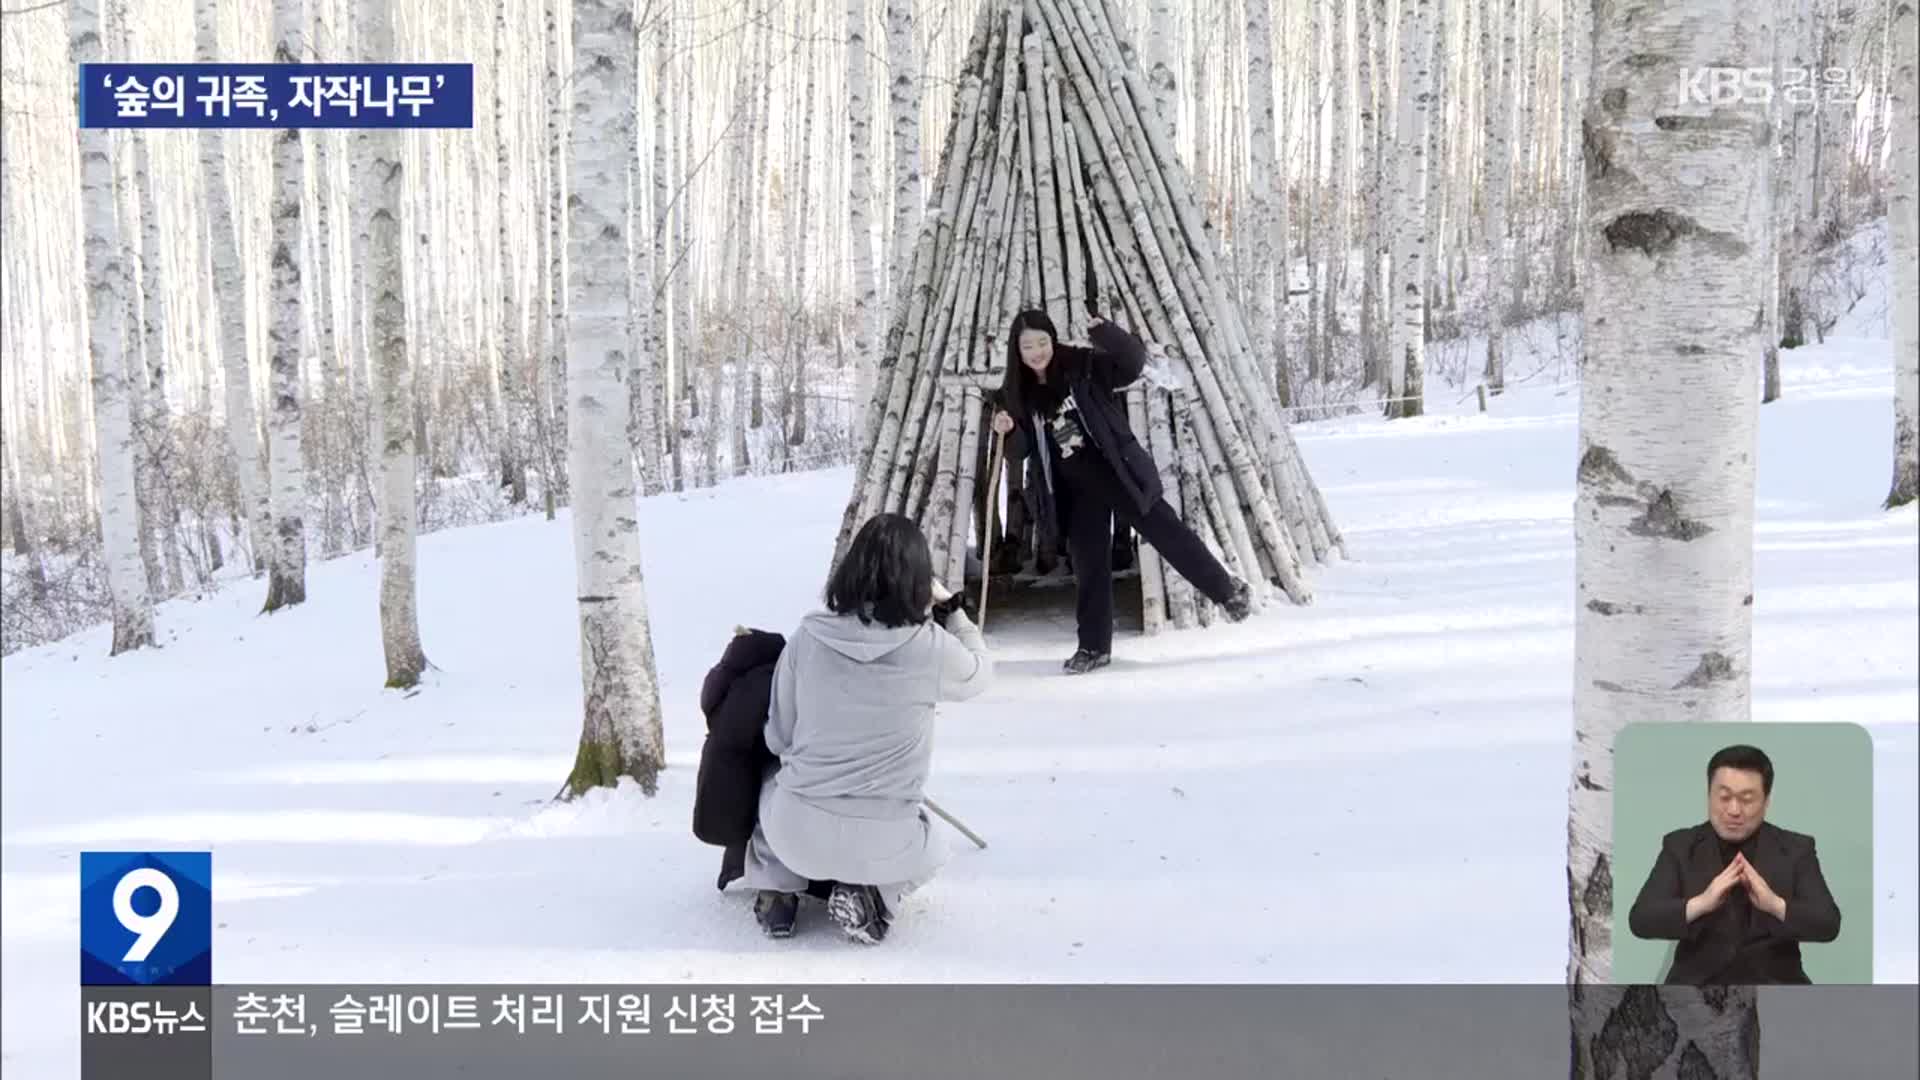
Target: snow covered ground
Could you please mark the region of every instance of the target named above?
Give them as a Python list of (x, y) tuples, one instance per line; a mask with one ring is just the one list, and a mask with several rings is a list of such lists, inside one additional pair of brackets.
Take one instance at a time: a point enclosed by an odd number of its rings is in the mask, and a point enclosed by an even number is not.
[[(655, 800), (628, 789), (555, 805), (579, 732), (579, 676), (569, 527), (535, 518), (425, 536), (420, 551), (422, 638), (439, 673), (415, 696), (382, 692), (374, 561), (364, 554), (311, 566), (309, 604), (268, 619), (256, 584), (161, 609), (163, 648), (108, 661), (106, 628), (5, 658), (1, 878), (5, 1065), (11, 1076), (73, 1075), (77, 1053), (77, 853), (84, 849), (213, 849), (219, 981), (1559, 982), (1565, 966), (1564, 824), (1570, 737), (1573, 476), (1577, 397), (1569, 387), (1535, 386), (1496, 399), (1488, 416), (1437, 391), (1434, 417), (1391, 424), (1364, 417), (1301, 426), (1301, 445), (1345, 532), (1352, 560), (1315, 572), (1316, 605), (1274, 609), (1238, 627), (1121, 640), (1113, 669), (1081, 680), (1055, 674), (1072, 643), (1069, 611), (988, 621), (1003, 677), (985, 698), (943, 711), (932, 794), (992, 843), (979, 852), (958, 837), (945, 875), (909, 902), (889, 942), (863, 950), (820, 928), (780, 944), (758, 935), (742, 892), (713, 890), (718, 853), (690, 836), (691, 787), (702, 734), (697, 685), (737, 622), (786, 631), (815, 600), (850, 477), (844, 470), (745, 481), (644, 506), (645, 552), (671, 763)], [(1885, 337), (1843, 338), (1789, 354), (1786, 399), (1762, 411), (1754, 711), (1760, 720), (1846, 720), (1866, 724), (1876, 741), (1876, 979), (1916, 980), (1916, 712), (1920, 705), (1920, 605), (1916, 513), (1880, 511), (1890, 469), (1891, 380)]]

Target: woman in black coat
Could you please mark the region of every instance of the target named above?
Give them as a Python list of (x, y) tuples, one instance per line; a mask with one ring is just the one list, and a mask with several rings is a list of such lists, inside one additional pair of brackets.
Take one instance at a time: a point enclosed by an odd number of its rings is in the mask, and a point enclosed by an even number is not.
[(1144, 344), (1134, 335), (1096, 316), (1090, 322), (1091, 349), (1059, 342), (1054, 325), (1044, 311), (1029, 310), (1016, 317), (1009, 333), (1009, 354), (993, 429), (1003, 436), (1020, 428), (1024, 453), (1037, 457), (1041, 472), (1041, 524), (1064, 536), (1077, 580), (1078, 651), (1064, 664), (1068, 674), (1084, 673), (1109, 664), (1113, 630), (1112, 575), (1112, 522), (1116, 516), (1146, 541), (1179, 573), (1237, 622), (1249, 615), (1251, 600), (1249, 587), (1230, 573), (1164, 499), (1157, 466), (1135, 436), (1118, 392), (1140, 378), (1147, 358)]

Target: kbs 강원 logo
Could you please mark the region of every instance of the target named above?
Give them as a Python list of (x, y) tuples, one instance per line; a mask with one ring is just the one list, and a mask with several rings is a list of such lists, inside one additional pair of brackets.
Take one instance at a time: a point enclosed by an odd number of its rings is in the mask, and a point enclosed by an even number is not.
[(210, 853), (206, 852), (81, 853), (81, 985), (211, 985)]

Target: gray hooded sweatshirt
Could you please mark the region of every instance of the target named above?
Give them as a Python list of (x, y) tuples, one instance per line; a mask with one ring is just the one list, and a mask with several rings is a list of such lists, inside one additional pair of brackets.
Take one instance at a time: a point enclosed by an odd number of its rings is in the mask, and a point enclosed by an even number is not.
[(773, 853), (791, 870), (810, 879), (881, 885), (921, 880), (931, 875), (940, 858), (919, 808), (931, 764), (935, 703), (973, 698), (990, 684), (993, 666), (980, 631), (958, 610), (940, 627), (931, 622), (896, 628), (821, 611), (807, 616), (784, 648), (774, 674), (765, 741), (782, 765), (762, 789), (759, 824)]

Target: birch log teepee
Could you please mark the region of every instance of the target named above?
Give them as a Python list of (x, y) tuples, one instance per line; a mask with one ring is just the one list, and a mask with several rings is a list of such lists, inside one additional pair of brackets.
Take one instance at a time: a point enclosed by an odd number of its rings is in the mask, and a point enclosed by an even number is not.
[[(927, 528), (937, 572), (958, 583), (968, 565), (967, 546), (982, 539), (988, 409), (1004, 370), (1006, 329), (1021, 308), (1048, 306), (1067, 340), (1083, 340), (1090, 310), (1115, 319), (1149, 342), (1149, 375), (1128, 400), (1142, 443), (1153, 447), (1167, 479), (1167, 499), (1243, 579), (1276, 585), (1297, 604), (1312, 600), (1304, 569), (1342, 546), (1323, 499), (1307, 474), (1269, 381), (1267, 347), (1244, 320), (1186, 168), (1175, 155), (1171, 129), (1133, 47), (1119, 35), (1125, 19), (1107, 0), (995, 0), (983, 7), (960, 78), (941, 162), (874, 377), (853, 488), (843, 521), (836, 558), (860, 524), (880, 512), (909, 513)], [(1148, 628), (1205, 624), (1211, 612), (1148, 557), (1141, 577)], [(1026, 546), (1033, 537), (1015, 534), (995, 542)]]

